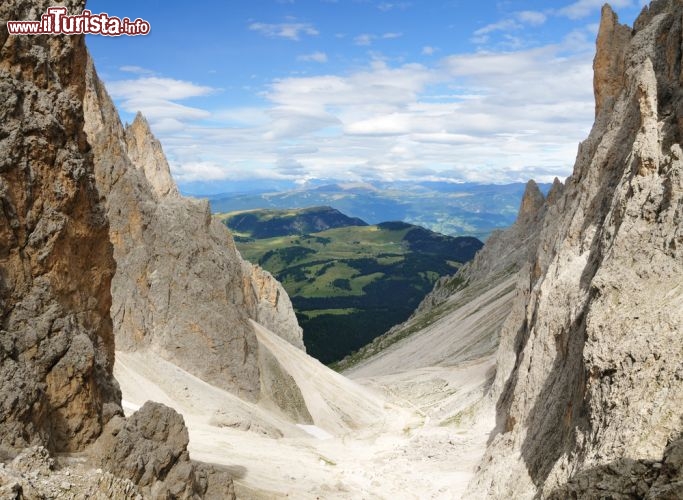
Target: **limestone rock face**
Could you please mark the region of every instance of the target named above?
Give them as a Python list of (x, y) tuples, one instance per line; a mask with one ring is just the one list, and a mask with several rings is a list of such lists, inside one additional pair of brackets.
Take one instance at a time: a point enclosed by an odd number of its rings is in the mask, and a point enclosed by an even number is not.
[(268, 273), (242, 260), (227, 229), (211, 216), (208, 202), (183, 198), (173, 189), (159, 188), (171, 182), (166, 162), (145, 121), (140, 115), (125, 132), (112, 102), (89, 61), (85, 102), (86, 133), (93, 148), (98, 188), (106, 200), (115, 259), (117, 266), (112, 285), (112, 316), (118, 349), (128, 351), (148, 349), (210, 383), (252, 400), (262, 397), (258, 347), (249, 319), (255, 320), (303, 350), (302, 334), (286, 292)]
[[(0, 3), (0, 447), (9, 451), (40, 443), (55, 451), (80, 450), (98, 436), (104, 423), (120, 410), (120, 392), (112, 374), (114, 359), (114, 340), (109, 312), (111, 302), (110, 283), (115, 267), (108, 235), (108, 222), (94, 182), (94, 168), (83, 126), (82, 100), (85, 92), (86, 52), (82, 36), (8, 36), (6, 20), (37, 19), (52, 1), (10, 0)], [(84, 1), (70, 0), (62, 2), (73, 14), (82, 11)]]
[(597, 48), (594, 63), (594, 77), (595, 111), (597, 118), (603, 113), (608, 113), (613, 109), (614, 103), (624, 85), (625, 71), (625, 52), (631, 37), (631, 30), (628, 26), (619, 24), (617, 16), (607, 4), (602, 9), (601, 20), (596, 44)]
[(528, 498), (587, 488), (578, 498), (602, 498), (595, 474), (610, 476), (605, 489), (631, 476), (642, 477), (646, 484), (619, 493), (625, 495), (653, 494), (647, 481), (657, 481), (657, 488), (670, 489), (676, 480), (648, 472), (650, 463), (661, 461), (668, 444), (680, 438), (682, 429), (683, 387), (683, 287), (683, 151), (680, 145), (683, 108), (682, 80), (683, 4), (679, 1), (656, 1), (640, 15), (632, 32), (619, 26), (612, 9), (604, 8), (595, 61), (597, 117), (589, 138), (580, 145), (574, 170), (562, 193), (555, 193), (545, 212), (538, 244), (527, 272), (520, 280), (517, 301), (503, 328), (494, 394), (497, 401), (497, 426), (480, 468), (469, 489), (471, 497)]
[[(171, 410), (152, 405), (126, 422), (121, 416), (121, 392), (113, 377), (114, 337), (110, 315), (112, 278), (116, 266), (105, 205), (96, 184), (94, 156), (85, 128), (84, 105), (89, 59), (82, 36), (8, 37), (5, 21), (37, 19), (53, 1), (13, 0), (0, 4), (0, 458), (3, 462), (25, 448), (10, 464), (0, 463), (0, 497), (5, 498), (142, 498), (130, 478), (157, 497), (191, 498), (215, 493), (215, 498), (231, 498), (231, 478), (207, 466), (193, 466), (187, 454), (187, 431), (181, 418)], [(103, 457), (117, 456), (116, 463), (106, 462), (106, 467), (124, 476), (124, 480), (106, 472), (90, 470), (82, 464), (74, 468), (57, 467), (49, 452), (82, 451), (94, 441), (105, 442), (115, 434), (119, 439), (108, 442), (110, 449), (99, 447)], [(121, 447), (134, 442), (126, 459), (142, 448), (145, 460), (124, 470)], [(72, 15), (82, 11), (85, 2), (72, 0), (62, 2)], [(122, 131), (103, 142), (108, 148), (117, 143), (124, 144)], [(113, 184), (118, 181), (113, 170), (103, 175)], [(149, 185), (141, 182), (139, 189), (149, 189)]]

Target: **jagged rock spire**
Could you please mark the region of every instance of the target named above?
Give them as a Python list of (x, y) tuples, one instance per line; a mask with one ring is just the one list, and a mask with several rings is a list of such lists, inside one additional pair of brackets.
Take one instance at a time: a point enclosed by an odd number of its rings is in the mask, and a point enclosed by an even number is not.
[(538, 186), (534, 180), (529, 180), (527, 183), (518, 214), (518, 219), (529, 218), (535, 217), (544, 205), (545, 199)]
[(132, 124), (126, 126), (125, 137), (129, 156), (135, 167), (143, 171), (152, 188), (153, 192), (157, 198), (170, 197), (175, 197), (179, 195), (177, 187), (171, 175), (169, 166), (160, 143), (152, 133), (146, 118), (139, 111)]
[(624, 62), (626, 49), (631, 39), (631, 30), (628, 26), (619, 24), (617, 15), (608, 4), (603, 5), (596, 46), (596, 55), (593, 62), (594, 72), (595, 116), (599, 116), (603, 109), (611, 110), (614, 105), (614, 101), (624, 86)]

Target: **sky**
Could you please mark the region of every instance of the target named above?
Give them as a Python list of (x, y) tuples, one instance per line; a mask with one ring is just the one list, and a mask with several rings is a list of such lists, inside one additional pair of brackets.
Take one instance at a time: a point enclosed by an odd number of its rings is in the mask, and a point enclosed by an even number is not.
[[(213, 0), (193, 3), (155, 0), (89, 0), (87, 6), (92, 12), (147, 20), (152, 25), (150, 35), (133, 37), (87, 36), (87, 42), (98, 71), (126, 123), (141, 110), (165, 149), (174, 178), (183, 192), (223, 192), (261, 184), (308, 185), (321, 179), (352, 181), (436, 181), (501, 183), (534, 180), (548, 182), (571, 174), (579, 142), (586, 137), (593, 121), (592, 63), (602, 0), (523, 1), (397, 0)], [(611, 4), (623, 22), (631, 25), (645, 2), (641, 0), (612, 0)]]

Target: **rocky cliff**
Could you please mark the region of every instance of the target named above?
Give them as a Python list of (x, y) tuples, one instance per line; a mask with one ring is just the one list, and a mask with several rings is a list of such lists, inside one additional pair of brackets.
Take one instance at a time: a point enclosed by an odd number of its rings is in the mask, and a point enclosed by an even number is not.
[(682, 68), (683, 4), (675, 0), (654, 1), (636, 20), (633, 30), (619, 24), (616, 16), (607, 5), (603, 9), (595, 61), (596, 122), (587, 140), (581, 144), (572, 176), (546, 209), (537, 246), (520, 281), (513, 309), (503, 327), (493, 394), (497, 404), (497, 424), (482, 464), (469, 490), (473, 498), (589, 497), (600, 498), (613, 493), (625, 498), (655, 497), (667, 489), (666, 498), (679, 498), (683, 493), (676, 441), (681, 436), (683, 399), (683, 287), (683, 152), (680, 145), (683, 120)]
[(253, 319), (299, 348), (304, 349), (302, 335), (287, 294), (270, 274), (242, 260), (227, 229), (211, 216), (208, 202), (184, 198), (178, 195), (161, 148), (141, 115), (125, 130), (115, 108), (90, 61), (88, 65), (84, 107), (87, 136), (93, 148), (97, 186), (105, 199), (110, 225), (110, 235), (117, 267), (112, 283), (112, 313), (117, 349), (127, 351), (150, 350), (210, 383), (251, 400), (268, 397), (273, 364), (264, 362), (249, 319)]
[[(231, 477), (213, 468), (192, 463), (187, 452), (187, 431), (182, 417), (164, 405), (147, 405), (127, 420), (123, 418), (120, 388), (113, 376), (115, 346), (110, 310), (112, 299), (110, 290), (115, 264), (105, 204), (96, 186), (94, 157), (85, 128), (84, 105), (88, 57), (82, 36), (9, 36), (5, 25), (8, 20), (36, 20), (54, 1), (14, 0), (0, 4), (0, 462), (0, 488), (1, 498), (141, 498), (140, 493), (157, 498), (234, 498)], [(82, 12), (84, 0), (62, 1), (71, 15)], [(51, 452), (84, 452), (70, 465), (68, 453), (52, 459)], [(92, 458), (98, 460), (105, 471), (92, 468)], [(118, 459), (124, 454), (128, 462)]]
[[(114, 266), (105, 210), (95, 187), (93, 163), (83, 126), (84, 66), (87, 57), (83, 36), (9, 37), (6, 20), (36, 18), (51, 2), (15, 0), (0, 4), (0, 211), (0, 448), (15, 449), (40, 443), (56, 451), (80, 450), (99, 435), (104, 424), (120, 410), (120, 392), (112, 374), (114, 359), (114, 339), (109, 312), (111, 297), (109, 292)], [(63, 2), (72, 12), (83, 8), (83, 1), (73, 0)]]

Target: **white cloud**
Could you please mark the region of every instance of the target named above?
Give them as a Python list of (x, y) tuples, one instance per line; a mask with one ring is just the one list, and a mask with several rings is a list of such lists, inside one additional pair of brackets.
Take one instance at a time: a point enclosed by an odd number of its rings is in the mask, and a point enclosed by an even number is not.
[(308, 62), (314, 62), (323, 63), (327, 62), (328, 58), (326, 53), (318, 51), (308, 54), (301, 55), (297, 57), (298, 60)]
[(129, 99), (132, 98), (149, 98), (171, 100), (176, 100), (208, 95), (216, 91), (216, 89), (206, 86), (198, 85), (187, 81), (158, 77), (145, 77), (132, 80), (125, 80), (115, 81), (108, 83), (107, 88), (112, 97)]
[(489, 24), (473, 32), (475, 36), (487, 35), (495, 31), (506, 31), (515, 29), (519, 29), (521, 26), (515, 21), (511, 19), (507, 19)]
[(135, 113), (140, 110), (148, 119), (155, 121), (166, 119), (171, 119), (179, 121), (198, 120), (209, 118), (211, 114), (207, 111), (199, 108), (190, 107), (167, 100), (148, 98), (131, 98), (122, 100), (122, 108), (129, 113)]
[(300, 78), (288, 78), (273, 83), (266, 96), (278, 106), (286, 106), (292, 109), (305, 110), (335, 108), (360, 105), (369, 107), (399, 106), (403, 103), (416, 99), (418, 94), (434, 77), (429, 69), (419, 64), (407, 64), (394, 69), (381, 61), (375, 61), (367, 69), (345, 76), (332, 75)]
[(368, 46), (372, 44), (374, 40), (381, 39), (396, 39), (402, 37), (404, 33), (394, 32), (387, 32), (380, 35), (372, 34), (363, 34), (359, 35), (354, 38), (354, 44), (361, 46)]
[(414, 63), (397, 65), (377, 60), (351, 73), (285, 78), (271, 82), (261, 93), (263, 104), (209, 111), (185, 105), (182, 100), (217, 92), (211, 87), (159, 77), (148, 77), (109, 83), (108, 88), (126, 111), (141, 109), (148, 116), (154, 132), (159, 134), (178, 181), (262, 178), (284, 179), (339, 178), (351, 180), (424, 178), (496, 182), (523, 180), (534, 177), (541, 182), (569, 175), (578, 142), (584, 138), (593, 119), (592, 76), (592, 50), (588, 27), (569, 35), (564, 43), (531, 49), (502, 52), (494, 51), (447, 55), (427, 65)]
[(274, 24), (256, 22), (249, 25), (249, 29), (260, 33), (268, 37), (274, 38), (278, 37), (296, 41), (300, 40), (301, 36), (304, 35), (314, 36), (319, 34), (319, 31), (312, 25), (308, 23), (300, 23), (290, 22)]
[(179, 165), (173, 165), (172, 169), (175, 179), (181, 182), (206, 181), (226, 180), (232, 177), (230, 171), (225, 169), (223, 165), (214, 162), (202, 161), (198, 162), (185, 162)]
[[(343, 76), (336, 75), (286, 79), (274, 83), (267, 95), (273, 106), (273, 119), (266, 127), (265, 140), (294, 142), (303, 148), (315, 146), (316, 152), (302, 154), (297, 161), (297, 171), (304, 167), (308, 177), (337, 175), (353, 178), (413, 178), (417, 169), (430, 165), (440, 177), (487, 181), (518, 180), (534, 177), (544, 180), (568, 175), (578, 142), (585, 136), (593, 115), (592, 96), (591, 58), (589, 53), (566, 57), (567, 46), (551, 46), (538, 49), (508, 53), (468, 54), (444, 58), (435, 69), (413, 64), (395, 67), (377, 61), (366, 70)], [(432, 85), (457, 86), (459, 93), (432, 96), (443, 101), (426, 103)]]
[(154, 74), (154, 71), (138, 66), (131, 65), (120, 66), (119, 70), (123, 72), (131, 73), (141, 75), (150, 75)]
[(503, 45), (510, 49), (517, 49), (524, 46), (524, 41), (519, 37), (513, 36), (508, 32), (521, 30), (526, 26), (538, 26), (544, 24), (548, 18), (545, 13), (538, 11), (525, 10), (516, 12), (510, 17), (484, 26), (474, 31), (470, 41), (477, 44), (487, 44), (491, 39), (491, 35), (496, 32), (502, 32)]
[(484, 44), (489, 42), (491, 33), (498, 31), (508, 31), (520, 29), (521, 25), (516, 21), (512, 19), (506, 19), (485, 26), (474, 31), (471, 40), (473, 43), (480, 44)]
[(404, 10), (411, 6), (411, 2), (383, 2), (379, 4), (378, 3), (377, 7), (380, 11), (384, 12), (388, 12), (392, 10)]
[(432, 56), (438, 49), (434, 47), (430, 46), (424, 46), (422, 49), (421, 53), (424, 55)]
[(375, 35), (367, 34), (362, 34), (360, 35), (359, 35), (354, 38), (354, 42), (356, 45), (365, 46), (371, 45), (372, 41), (377, 37)]
[[(599, 9), (605, 4), (605, 0), (579, 0), (563, 8), (559, 9), (558, 13), (571, 19), (579, 19), (587, 16)], [(633, 5), (633, 0), (612, 0), (608, 3), (614, 8), (629, 7)]]
[(214, 120), (227, 126), (252, 127), (256, 127), (264, 125), (269, 122), (270, 118), (263, 108), (253, 107), (237, 107), (213, 111), (211, 118)]
[(288, 139), (300, 137), (339, 123), (335, 116), (324, 111), (313, 110), (309, 111), (299, 108), (290, 108), (285, 106), (281, 106), (272, 109), (267, 113), (271, 116), (272, 120), (267, 129), (263, 134), (263, 139), (270, 140)]
[(538, 11), (521, 11), (516, 13), (516, 18), (521, 22), (533, 26), (538, 26), (544, 24), (547, 19), (546, 14)]
[(180, 104), (175, 101), (212, 94), (218, 90), (211, 87), (198, 85), (191, 82), (167, 78), (143, 76), (137, 79), (111, 81), (107, 83), (107, 88), (112, 98), (120, 102), (122, 109), (130, 113), (141, 111), (149, 120), (157, 122), (165, 131), (182, 129), (181, 122), (189, 120), (201, 120), (209, 117), (210, 113), (205, 110)]

